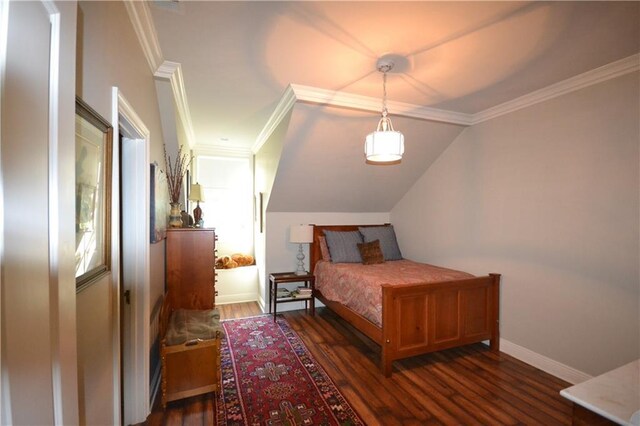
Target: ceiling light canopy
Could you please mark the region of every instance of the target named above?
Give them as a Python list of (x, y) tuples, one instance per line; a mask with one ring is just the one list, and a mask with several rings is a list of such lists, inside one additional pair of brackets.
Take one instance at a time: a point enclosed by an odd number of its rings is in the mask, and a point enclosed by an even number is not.
[(386, 107), (386, 81), (387, 73), (393, 68), (394, 64), (392, 61), (378, 61), (378, 71), (383, 72), (383, 93), (382, 116), (375, 131), (367, 135), (365, 141), (365, 154), (367, 162), (374, 163), (396, 163), (401, 161), (404, 150), (404, 137), (402, 133), (394, 129)]

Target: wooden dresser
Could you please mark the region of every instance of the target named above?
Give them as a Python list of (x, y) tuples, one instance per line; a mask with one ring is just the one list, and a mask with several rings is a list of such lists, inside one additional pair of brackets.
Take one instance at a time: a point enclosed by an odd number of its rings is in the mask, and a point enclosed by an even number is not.
[(166, 253), (166, 280), (168, 293), (172, 299), (171, 306), (175, 309), (212, 309), (215, 305), (216, 292), (215, 287), (216, 280), (215, 265), (216, 260), (215, 249), (216, 234), (213, 228), (176, 228), (167, 230)]

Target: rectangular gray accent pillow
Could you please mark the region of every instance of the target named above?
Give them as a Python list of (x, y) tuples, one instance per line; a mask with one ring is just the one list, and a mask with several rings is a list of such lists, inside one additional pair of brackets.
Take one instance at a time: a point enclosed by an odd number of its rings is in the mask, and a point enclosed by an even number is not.
[(380, 240), (380, 245), (385, 261), (396, 260), (401, 260), (402, 256), (397, 241), (394, 229), (392, 225), (387, 226), (359, 227), (359, 231), (363, 235), (365, 243)]
[(324, 232), (331, 258), (331, 262), (336, 263), (362, 263), (362, 258), (359, 250), (357, 244), (363, 243), (362, 235), (357, 231), (349, 231), (345, 232), (324, 230)]

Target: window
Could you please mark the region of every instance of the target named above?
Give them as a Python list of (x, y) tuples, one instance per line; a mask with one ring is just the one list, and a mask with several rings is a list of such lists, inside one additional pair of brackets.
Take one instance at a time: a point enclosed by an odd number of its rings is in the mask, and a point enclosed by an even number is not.
[[(204, 188), (205, 202), (200, 203), (205, 227), (214, 227), (218, 236), (217, 248), (219, 256), (228, 255), (235, 253), (253, 254), (253, 175), (251, 158), (207, 156), (198, 156), (196, 160), (196, 179), (191, 183), (198, 183)], [(191, 201), (191, 212), (195, 206)]]

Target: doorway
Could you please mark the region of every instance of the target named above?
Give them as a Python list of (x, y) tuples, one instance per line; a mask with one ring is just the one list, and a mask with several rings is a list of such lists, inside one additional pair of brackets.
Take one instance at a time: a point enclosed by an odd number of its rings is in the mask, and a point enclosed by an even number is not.
[[(253, 159), (249, 156), (238, 155), (234, 156), (208, 154), (203, 152), (197, 152), (194, 162), (195, 169), (193, 183), (200, 183), (205, 198), (201, 205), (204, 227), (214, 227), (216, 231), (216, 249), (220, 258), (238, 253), (255, 257), (254, 240), (254, 219), (258, 218), (257, 211), (258, 207), (253, 195)], [(257, 266), (250, 265), (229, 269), (220, 268), (215, 271), (218, 276), (216, 286), (216, 305), (250, 302), (259, 300), (258, 271)]]

